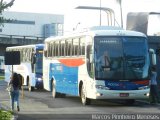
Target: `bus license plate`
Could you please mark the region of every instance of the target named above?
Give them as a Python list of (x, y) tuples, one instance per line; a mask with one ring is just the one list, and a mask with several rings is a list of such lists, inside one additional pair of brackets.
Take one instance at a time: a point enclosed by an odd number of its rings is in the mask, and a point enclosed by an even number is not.
[(120, 97), (128, 97), (129, 95), (129, 93), (120, 93)]

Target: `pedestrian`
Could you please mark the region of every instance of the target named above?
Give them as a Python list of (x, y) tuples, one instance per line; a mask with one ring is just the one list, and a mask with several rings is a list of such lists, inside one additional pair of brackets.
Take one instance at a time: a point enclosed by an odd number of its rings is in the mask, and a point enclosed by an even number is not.
[(150, 87), (150, 103), (153, 104), (160, 103), (159, 95), (158, 94), (157, 81), (157, 75), (156, 68), (154, 65), (151, 69), (151, 74)]
[(17, 107), (17, 111), (20, 111), (19, 104), (19, 88), (20, 84), (19, 80), (20, 82), (19, 77), (17, 73), (13, 73), (10, 79), (9, 85), (12, 85), (13, 86), (13, 90), (9, 92), (10, 96), (10, 98), (11, 110), (14, 111), (14, 103), (16, 102)]

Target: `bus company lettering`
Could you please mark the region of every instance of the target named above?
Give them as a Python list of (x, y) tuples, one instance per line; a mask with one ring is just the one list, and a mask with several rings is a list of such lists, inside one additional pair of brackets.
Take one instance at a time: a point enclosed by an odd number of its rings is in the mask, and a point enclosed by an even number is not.
[(59, 71), (63, 71), (63, 67), (60, 65), (61, 66), (56, 66), (56, 70)]
[(119, 83), (108, 83), (109, 86), (120, 86)]

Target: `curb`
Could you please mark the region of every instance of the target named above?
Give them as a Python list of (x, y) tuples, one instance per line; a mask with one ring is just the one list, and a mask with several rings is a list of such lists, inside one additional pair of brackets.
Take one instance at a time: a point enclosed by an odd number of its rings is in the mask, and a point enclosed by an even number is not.
[(12, 115), (14, 116), (10, 119), (13, 120), (18, 120), (18, 115)]

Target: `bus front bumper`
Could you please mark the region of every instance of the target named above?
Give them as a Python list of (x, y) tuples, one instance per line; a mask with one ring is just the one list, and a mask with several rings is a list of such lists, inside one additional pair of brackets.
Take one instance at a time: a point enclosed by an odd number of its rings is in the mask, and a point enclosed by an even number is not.
[(104, 90), (96, 91), (94, 95), (91, 97), (91, 96), (88, 98), (97, 99), (148, 99), (149, 97), (149, 89), (145, 89), (147, 90), (124, 90), (126, 91), (120, 90)]
[(34, 87), (42, 89), (43, 87), (43, 80), (37, 80), (36, 82), (36, 86)]

